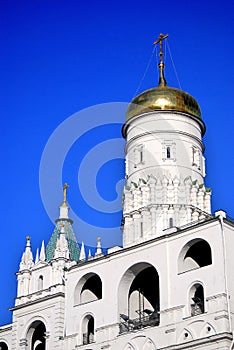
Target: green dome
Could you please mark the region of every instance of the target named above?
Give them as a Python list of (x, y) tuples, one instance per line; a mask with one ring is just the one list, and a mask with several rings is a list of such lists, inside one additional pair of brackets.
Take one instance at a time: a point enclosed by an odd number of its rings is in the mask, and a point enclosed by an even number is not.
[(56, 247), (57, 240), (59, 237), (61, 230), (62, 224), (65, 232), (65, 236), (68, 242), (69, 251), (70, 259), (74, 261), (79, 261), (80, 254), (80, 250), (71, 224), (69, 220), (59, 220), (61, 219), (57, 220), (56, 226), (50, 239), (46, 248), (46, 259), (48, 262), (52, 260), (53, 260)]

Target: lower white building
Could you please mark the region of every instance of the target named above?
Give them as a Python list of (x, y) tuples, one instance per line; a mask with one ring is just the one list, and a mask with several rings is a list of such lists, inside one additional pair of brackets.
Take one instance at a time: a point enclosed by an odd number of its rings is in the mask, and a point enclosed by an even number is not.
[(204, 147), (202, 141), (205, 129), (198, 104), (192, 96), (180, 90), (167, 86), (164, 76), (164, 66), (160, 50), (160, 79), (158, 87), (143, 92), (132, 101), (127, 111), (123, 132), (126, 142), (126, 184), (123, 195), (123, 245), (110, 248), (107, 254), (103, 254), (99, 238), (95, 256), (85, 256), (84, 245), (79, 249), (68, 213), (69, 209), (66, 200), (66, 185), (64, 189), (64, 199), (54, 231), (46, 248), (43, 244), (34, 261), (31, 250), (30, 236), (28, 238), (17, 275), (18, 289), (11, 324), (0, 327), (0, 350), (98, 350), (105, 349), (112, 350), (233, 349), (234, 281), (233, 277), (234, 255), (234, 224), (222, 210), (211, 215), (210, 200), (211, 190), (204, 185), (205, 170)]

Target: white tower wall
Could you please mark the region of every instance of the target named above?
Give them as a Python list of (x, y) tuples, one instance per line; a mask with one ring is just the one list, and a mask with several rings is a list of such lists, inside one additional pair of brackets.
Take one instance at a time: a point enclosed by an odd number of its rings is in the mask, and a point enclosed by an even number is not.
[(136, 116), (127, 121), (123, 129), (126, 136), (126, 173), (127, 185), (124, 190), (123, 207), (124, 212), (123, 243), (127, 246), (147, 240), (162, 234), (163, 230), (174, 226), (179, 227), (195, 221), (203, 220), (210, 212), (210, 189), (205, 188), (204, 184), (205, 168), (204, 155), (203, 157), (204, 146), (202, 142), (202, 134), (204, 126), (201, 120), (181, 112), (154, 111)]
[[(132, 181), (137, 183), (140, 178), (146, 179), (149, 174), (157, 177), (165, 175), (173, 177), (177, 176), (183, 179), (190, 176), (199, 183), (203, 183), (204, 172), (202, 159), (204, 147), (202, 140), (201, 129), (197, 121), (190, 116), (180, 112), (153, 112), (144, 114), (131, 119), (127, 122), (125, 128), (127, 129), (126, 136), (126, 172), (128, 184)], [(170, 147), (170, 156), (168, 159), (166, 147)]]

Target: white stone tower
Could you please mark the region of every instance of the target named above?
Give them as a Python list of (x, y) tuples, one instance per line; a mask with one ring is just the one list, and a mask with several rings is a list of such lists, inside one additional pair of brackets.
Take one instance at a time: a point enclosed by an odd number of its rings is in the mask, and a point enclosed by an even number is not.
[(164, 68), (162, 48), (162, 41), (166, 36), (160, 35), (158, 41), (154, 44), (160, 43), (160, 61), (159, 65), (160, 75), (158, 87), (147, 90), (133, 99), (127, 111), (127, 120), (123, 127), (123, 135), (126, 139), (126, 171), (127, 185), (124, 190), (124, 198), (123, 205), (124, 215), (123, 242), (125, 247), (134, 244), (159, 236), (166, 229), (174, 226), (179, 227), (202, 219), (210, 215), (210, 189), (205, 187), (204, 183), (205, 171), (204, 146), (202, 140), (205, 130), (205, 125), (201, 118), (201, 112), (198, 104), (194, 98), (184, 91), (172, 87), (168, 87), (164, 75)]

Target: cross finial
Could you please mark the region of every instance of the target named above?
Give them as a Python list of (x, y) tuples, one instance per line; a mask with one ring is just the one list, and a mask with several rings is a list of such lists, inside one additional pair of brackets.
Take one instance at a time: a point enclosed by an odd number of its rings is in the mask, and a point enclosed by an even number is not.
[(31, 237), (29, 235), (27, 236), (26, 237), (26, 249), (28, 246), (29, 248), (31, 243), (30, 240), (31, 242)]
[(63, 187), (63, 194), (64, 198), (63, 203), (64, 206), (68, 204), (66, 202), (67, 198), (67, 190), (69, 187), (69, 186), (66, 182)]
[(159, 52), (160, 61), (158, 65), (158, 66), (160, 70), (159, 84), (157, 85), (162, 86), (166, 86), (167, 84), (164, 75), (164, 68), (165, 66), (163, 62), (163, 48), (162, 41), (168, 37), (168, 34), (163, 35), (165, 34), (160, 33), (159, 37), (158, 35), (158, 40), (154, 42), (154, 45), (158, 45), (156, 44), (160, 43), (160, 54)]

